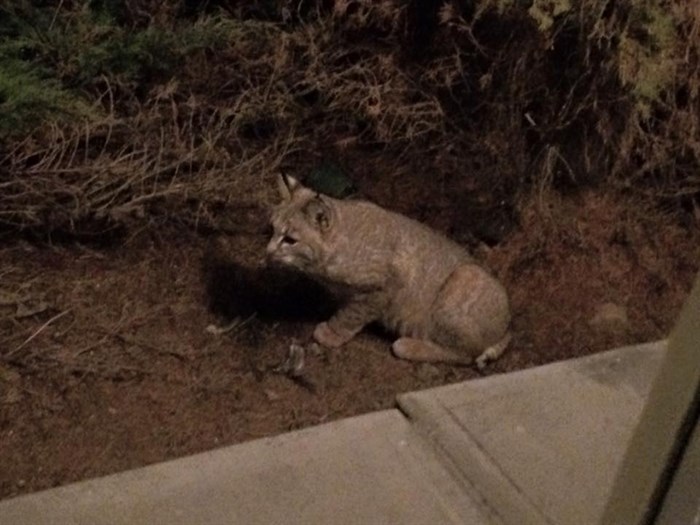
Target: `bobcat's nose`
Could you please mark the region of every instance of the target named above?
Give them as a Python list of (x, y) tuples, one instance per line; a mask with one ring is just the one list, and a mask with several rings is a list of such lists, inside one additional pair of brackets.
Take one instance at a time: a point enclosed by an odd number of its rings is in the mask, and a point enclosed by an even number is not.
[(266, 255), (267, 259), (271, 259), (274, 255), (278, 247), (279, 243), (275, 242), (274, 238), (267, 244), (266, 249)]

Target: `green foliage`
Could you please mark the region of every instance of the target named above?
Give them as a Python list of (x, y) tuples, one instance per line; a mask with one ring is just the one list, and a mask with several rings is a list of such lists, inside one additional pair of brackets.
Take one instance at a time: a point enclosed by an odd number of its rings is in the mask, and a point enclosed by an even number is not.
[(116, 2), (94, 1), (76, 5), (71, 8), (43, 7), (21, 0), (0, 8), (0, 141), (27, 133), (43, 122), (51, 120), (68, 121), (94, 117), (100, 113), (91, 108), (85, 97), (104, 78), (115, 84), (139, 85), (142, 89), (176, 76), (186, 57), (228, 42), (236, 32), (236, 22), (218, 17), (207, 17), (178, 27), (173, 20), (173, 27), (157, 27), (150, 25), (135, 31), (125, 22)]
[[(648, 111), (650, 102), (658, 101), (661, 92), (673, 82), (677, 64), (675, 53), (682, 42), (676, 26), (683, 21), (682, 15), (658, 0), (637, 0), (629, 3), (629, 22), (623, 26), (614, 28), (617, 34), (613, 35), (606, 34), (605, 38), (615, 38), (618, 43), (615, 56), (616, 63), (614, 67), (621, 82), (629, 87), (638, 107), (644, 111)], [(534, 20), (540, 32), (548, 37), (566, 25), (580, 26), (582, 19), (570, 0), (532, 0), (527, 10), (528, 15)], [(589, 10), (588, 18), (593, 21), (591, 36), (600, 36), (599, 32), (605, 25), (601, 9), (602, 3), (579, 0), (580, 8)], [(500, 13), (519, 8), (520, 2), (516, 0), (482, 0), (485, 6), (494, 1)], [(597, 7), (600, 19), (594, 20)], [(612, 54), (606, 58), (613, 58)]]
[(69, 118), (91, 117), (94, 113), (83, 99), (71, 92), (64, 89), (57, 80), (43, 76), (38, 70), (34, 70), (25, 62), (4, 58), (0, 62), (0, 140), (3, 140), (24, 135), (46, 119), (62, 120)]
[(338, 164), (326, 161), (309, 173), (305, 180), (307, 185), (316, 191), (337, 198), (346, 198), (356, 193), (357, 189), (352, 181)]
[(675, 81), (677, 61), (676, 52), (679, 45), (679, 35), (676, 30), (674, 16), (667, 8), (663, 8), (658, 2), (649, 0), (633, 5), (630, 24), (622, 34), (620, 40), (619, 63), (619, 75), (624, 84), (631, 86), (633, 93), (638, 98), (638, 105), (645, 113), (649, 111), (649, 104), (654, 101), (658, 101), (661, 92)]
[(558, 0), (554, 1), (546, 0), (534, 0), (527, 13), (537, 22), (540, 31), (548, 31), (555, 23), (555, 19), (563, 14), (570, 12), (572, 8), (570, 0)]
[(112, 20), (92, 16), (84, 26), (80, 20), (77, 32), (74, 27), (57, 36), (56, 48), (60, 50), (59, 60), (65, 76), (82, 85), (88, 85), (102, 75), (113, 77), (122, 82), (141, 82), (158, 81), (176, 74), (185, 57), (199, 51), (221, 44), (227, 40), (232, 28), (232, 22), (214, 18), (204, 19), (193, 25), (187, 25), (172, 31), (150, 26), (135, 32), (113, 24)]
[[(0, 141), (25, 135), (45, 119), (59, 120), (70, 117), (83, 116), (90, 114), (89, 107), (80, 96), (65, 89), (57, 79), (52, 77), (52, 72), (41, 64), (33, 63), (34, 51), (33, 42), (42, 38), (41, 33), (21, 15), (29, 8), (24, 3), (11, 7), (0, 7)], [(49, 25), (51, 21), (46, 9), (36, 9), (36, 23)]]

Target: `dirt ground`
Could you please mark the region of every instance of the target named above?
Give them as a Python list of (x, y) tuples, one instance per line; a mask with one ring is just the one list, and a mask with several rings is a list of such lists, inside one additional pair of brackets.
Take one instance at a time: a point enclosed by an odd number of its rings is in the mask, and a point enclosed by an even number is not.
[[(261, 209), (252, 211), (245, 228), (232, 236), (203, 236), (170, 226), (139, 231), (116, 246), (100, 248), (71, 243), (42, 246), (18, 240), (0, 247), (0, 346), (0, 498), (16, 495), (392, 406), (397, 393), (480, 377), (472, 368), (402, 362), (390, 355), (389, 336), (378, 331), (364, 332), (343, 349), (307, 356), (307, 383), (299, 384), (273, 370), (284, 358), (291, 341), (306, 342), (315, 323), (331, 309), (321, 291), (285, 275), (271, 273), (260, 266), (266, 238)], [(491, 247), (474, 242), (444, 208), (416, 209), (402, 201), (390, 201), (381, 187), (369, 196), (429, 223), (475, 248), (476, 255), (506, 283), (512, 301), (514, 340), (508, 352), (485, 373), (497, 374), (666, 336), (699, 268), (698, 222), (690, 214), (684, 226), (676, 215), (643, 209), (638, 200), (593, 190), (565, 197), (545, 196), (519, 208), (519, 223)], [(629, 322), (606, 328), (590, 325), (597, 308), (609, 301), (625, 308)], [(232, 329), (219, 335), (211, 328), (227, 325)]]

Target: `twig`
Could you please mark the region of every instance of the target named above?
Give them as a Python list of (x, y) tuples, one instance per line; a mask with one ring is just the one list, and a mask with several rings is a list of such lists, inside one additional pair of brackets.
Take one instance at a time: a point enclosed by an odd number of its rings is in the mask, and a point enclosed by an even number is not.
[(30, 342), (51, 324), (64, 316), (72, 310), (70, 308), (56, 315), (47, 321), (38, 329), (16, 348), (4, 356), (6, 359), (10, 359), (20, 351), (24, 346)]
[(227, 325), (222, 327), (218, 327), (213, 324), (208, 325), (205, 330), (209, 333), (215, 335), (221, 335), (232, 331), (233, 330), (238, 330), (244, 327), (252, 321), (256, 317), (255, 313), (242, 320), (238, 317), (234, 319), (231, 323)]
[(125, 344), (140, 347), (143, 349), (152, 351), (160, 355), (164, 355), (171, 356), (183, 361), (188, 360), (188, 355), (174, 350), (163, 349), (146, 342), (122, 334), (116, 333), (111, 336)]
[(121, 380), (128, 379), (127, 372), (148, 376), (153, 375), (153, 372), (142, 368), (129, 366), (120, 366), (111, 370), (106, 368), (102, 369), (98, 366), (91, 366), (88, 364), (77, 364), (52, 356), (44, 356), (44, 360), (55, 362), (64, 367), (67, 372), (85, 374), (92, 374), (97, 377), (113, 380)]
[(54, 25), (57, 18), (58, 14), (62, 7), (64, 2), (64, 0), (60, 0), (59, 4), (56, 9), (55, 11), (48, 30), (50, 32), (52, 29)]

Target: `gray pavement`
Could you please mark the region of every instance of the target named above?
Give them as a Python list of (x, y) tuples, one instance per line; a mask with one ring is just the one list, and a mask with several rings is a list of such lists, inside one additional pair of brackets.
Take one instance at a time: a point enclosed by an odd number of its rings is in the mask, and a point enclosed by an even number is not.
[(505, 523), (516, 525), (536, 524), (583, 525), (598, 523), (628, 442), (635, 428), (665, 350), (665, 343), (650, 343), (508, 374), (398, 396), (398, 403), (419, 430), (431, 440), (459, 476), (472, 482)]
[(651, 343), (523, 371), (401, 395), (398, 399), (400, 410), (388, 410), (234, 446), (0, 502), (0, 525), (82, 524), (319, 524), (532, 524), (583, 525), (597, 523), (617, 469), (665, 350), (665, 343)]
[(91, 525), (300, 524), (400, 524), (415, 525), (492, 523), (440, 464), (433, 453), (396, 409), (348, 419), (271, 438), (258, 440), (102, 478), (0, 502), (0, 525)]

